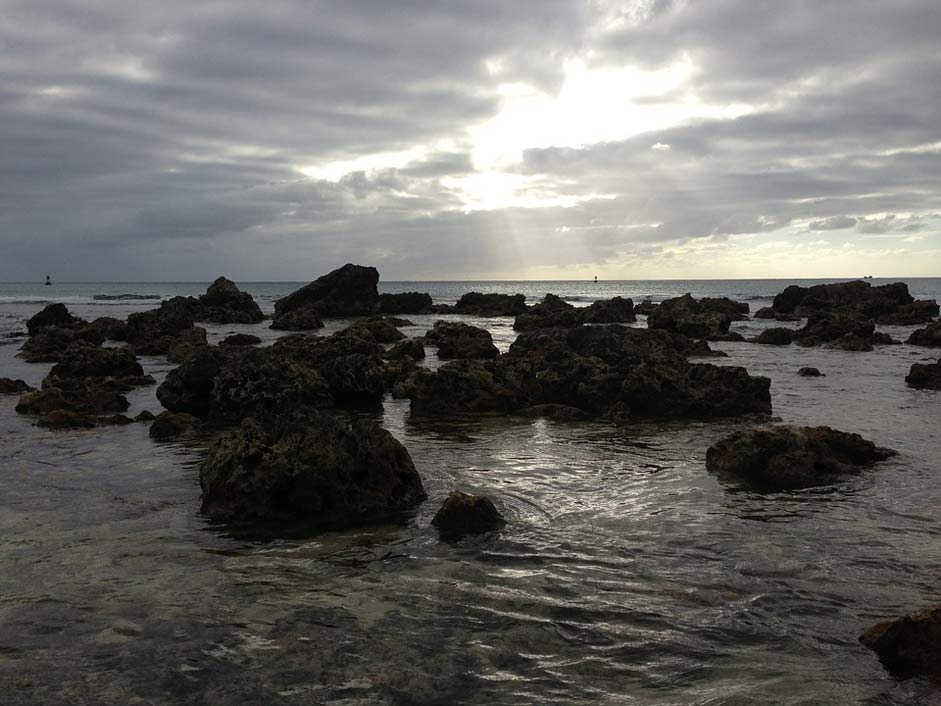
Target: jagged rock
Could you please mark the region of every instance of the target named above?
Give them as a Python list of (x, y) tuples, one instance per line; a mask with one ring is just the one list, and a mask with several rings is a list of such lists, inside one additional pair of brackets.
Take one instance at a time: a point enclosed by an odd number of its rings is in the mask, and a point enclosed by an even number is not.
[(83, 320), (72, 315), (64, 304), (60, 303), (53, 303), (48, 305), (28, 320), (26, 325), (29, 335), (32, 336), (44, 329), (50, 327), (54, 327), (62, 329), (70, 329), (79, 327), (85, 324)]
[(390, 322), (379, 317), (358, 321), (343, 331), (345, 333), (351, 333), (362, 336), (369, 337), (380, 343), (392, 343), (397, 342), (405, 338), (405, 335), (400, 331)]
[(802, 317), (787, 313), (778, 312), (772, 307), (763, 307), (754, 313), (754, 318), (759, 319), (774, 319), (780, 322), (793, 322), (800, 321)]
[(634, 305), (634, 313), (648, 316), (659, 306), (650, 299), (645, 299), (641, 302)]
[(827, 344), (825, 348), (853, 352), (865, 352), (872, 351), (873, 347), (870, 342), (854, 334), (849, 333)]
[(905, 381), (909, 386), (920, 389), (941, 390), (941, 359), (937, 362), (932, 364), (922, 364), (916, 363), (911, 366), (909, 374), (906, 376)]
[(37, 426), (50, 429), (86, 429), (95, 427), (95, 419), (87, 414), (65, 409), (53, 409), (39, 418), (36, 423)]
[(793, 339), (794, 333), (791, 329), (783, 328), (770, 328), (761, 332), (756, 338), (752, 339), (752, 342), (760, 344), (777, 345), (790, 345)]
[(750, 308), (748, 303), (735, 301), (726, 297), (716, 298), (705, 297), (698, 301), (702, 311), (707, 312), (726, 314), (734, 321), (739, 320), (747, 320), (750, 312)]
[(868, 339), (874, 334), (874, 325), (872, 320), (855, 318), (847, 316), (811, 315), (803, 328), (794, 333), (795, 340), (827, 342), (834, 341), (848, 334), (852, 334), (859, 338)]
[[(176, 364), (180, 364), (196, 353), (203, 350), (208, 347), (208, 342), (204, 341), (190, 342), (184, 340), (173, 344), (169, 348), (166, 353), (166, 357), (168, 362)], [(204, 329), (199, 328), (192, 331), (204, 331)]]
[(109, 389), (94, 379), (70, 379), (46, 380), (42, 389), (24, 394), (16, 406), (16, 411), (22, 414), (45, 415), (54, 410), (64, 410), (93, 415), (125, 412), (129, 406), (127, 399), (121, 394)]
[(595, 324), (614, 323), (628, 323), (636, 321), (636, 317), (632, 300), (619, 297), (614, 297), (607, 300), (599, 300), (582, 310), (581, 320), (585, 323)]
[(845, 433), (828, 427), (800, 427), (781, 425), (767, 428), (738, 432), (722, 440), (708, 450), (706, 460), (707, 468), (713, 472), (735, 476), (765, 490), (789, 490), (831, 484), (846, 476), (860, 473), (862, 469), (892, 456), (895, 452), (875, 445), (856, 434)]
[(261, 418), (244, 419), (237, 431), (223, 435), (211, 446), (201, 466), (202, 511), (214, 520), (243, 524), (261, 524), (287, 531), (349, 527), (384, 520), (416, 505), (426, 497), (420, 478), (406, 449), (386, 431), (368, 421), (343, 422), (329, 415), (311, 410)]
[(115, 318), (114, 317), (99, 317), (82, 327), (83, 331), (92, 332), (95, 339), (99, 336), (104, 340), (122, 341), (126, 340), (126, 330), (127, 326), (126, 322)]
[(924, 328), (914, 331), (906, 341), (907, 344), (912, 345), (935, 347), (941, 347), (941, 321), (930, 324)]
[(582, 322), (582, 313), (575, 307), (553, 294), (546, 294), (542, 302), (531, 307), (526, 311), (517, 316), (514, 322), (514, 329), (518, 331), (530, 331), (540, 329), (559, 327), (568, 328), (580, 326)]
[(196, 310), (194, 317), (197, 321), (207, 321), (220, 324), (249, 324), (261, 322), (264, 318), (262, 311), (249, 293), (241, 291), (235, 283), (224, 277), (218, 277), (208, 288), (206, 293), (197, 299)]
[(158, 415), (154, 420), (149, 430), (149, 435), (152, 439), (161, 440), (176, 438), (180, 436), (198, 431), (201, 427), (201, 421), (195, 416), (182, 412), (165, 411)]
[(272, 322), (270, 328), (275, 330), (296, 331), (304, 331), (322, 328), (324, 324), (317, 309), (311, 306), (307, 306), (289, 311), (281, 314), (276, 313)]
[(798, 375), (804, 377), (813, 377), (826, 376), (814, 367), (803, 367), (798, 370)]
[(840, 283), (817, 285), (808, 288), (792, 285), (776, 296), (773, 303), (773, 309), (780, 314), (793, 314), (801, 317), (838, 315), (859, 319), (869, 319), (878, 324), (895, 325), (911, 325), (930, 321), (932, 317), (938, 315), (938, 305), (933, 301), (915, 301), (905, 284), (901, 282), (874, 287), (864, 280)]
[(375, 318), (379, 318), (397, 328), (409, 326), (415, 326), (414, 322), (408, 319), (395, 316), (385, 315), (381, 317), (373, 317)]
[(704, 338), (728, 333), (733, 317), (727, 313), (706, 309), (689, 294), (679, 297), (665, 300), (648, 314), (648, 328), (661, 329), (695, 338)]
[(126, 347), (106, 348), (80, 342), (71, 345), (63, 352), (58, 363), (52, 367), (50, 375), (58, 378), (81, 377), (122, 377), (126, 376), (141, 377), (144, 373), (133, 352)]
[(500, 353), (493, 343), (491, 334), (485, 329), (458, 322), (437, 321), (432, 329), (425, 334), (425, 340), (437, 346), (438, 350), (438, 357), (443, 360), (452, 359), (488, 359), (497, 357)]
[(129, 346), (137, 355), (166, 355), (171, 348), (180, 344), (201, 345), (206, 343), (206, 330), (195, 326), (193, 299), (184, 297), (175, 297), (162, 303), (158, 308), (129, 315), (125, 335)]
[(368, 316), (379, 312), (379, 295), (377, 289), (379, 274), (375, 268), (348, 264), (327, 274), (276, 302), (275, 306), (276, 320), (287, 314), (301, 309), (312, 308), (324, 317)]
[[(75, 330), (49, 326), (42, 328), (23, 343), (18, 356), (31, 363), (39, 363), (58, 362), (65, 351), (78, 341), (86, 340), (78, 336)], [(101, 340), (92, 340), (91, 343), (95, 345), (100, 344)]]
[(872, 345), (901, 345), (901, 341), (895, 340), (889, 335), (883, 332), (874, 332), (867, 341)]
[(521, 294), (510, 295), (497, 293), (485, 293), (472, 292), (462, 295), (452, 309), (454, 313), (487, 317), (518, 316), (527, 310), (526, 299), (525, 295)]
[(905, 680), (915, 677), (924, 677), (936, 683), (941, 683), (941, 606), (934, 606), (915, 611), (903, 617), (879, 623), (867, 630), (859, 639), (862, 644), (875, 652), (886, 669), (898, 679)]
[(134, 422), (148, 422), (153, 421), (157, 418), (153, 413), (148, 410), (143, 410), (134, 417)]
[(383, 356), (389, 359), (399, 359), (407, 357), (417, 360), (421, 360), (425, 358), (425, 350), (422, 341), (416, 338), (409, 338), (398, 343), (383, 354)]
[(392, 315), (409, 314), (423, 314), (430, 313), (433, 302), (430, 294), (417, 292), (405, 292), (392, 294), (385, 293), (379, 295), (379, 313)]
[(24, 381), (20, 379), (0, 378), (0, 394), (23, 394), (23, 393), (35, 391), (35, 389)]
[(436, 527), (444, 539), (457, 539), (469, 535), (486, 533), (498, 530), (506, 525), (505, 520), (489, 498), (453, 490), (433, 518), (431, 524)]
[(133, 424), (134, 420), (122, 414), (116, 414), (101, 418), (97, 421), (101, 424), (117, 426), (123, 426)]
[(216, 378), (227, 358), (226, 351), (217, 347), (207, 346), (202, 349), (194, 352), (178, 367), (168, 373), (166, 379), (158, 388), (156, 394), (158, 399), (165, 408), (173, 412), (183, 412), (199, 417), (209, 416), (212, 404), (212, 393)]
[(219, 342), (219, 346), (230, 347), (237, 347), (254, 346), (262, 343), (262, 339), (259, 337), (254, 335), (241, 333), (237, 333), (228, 336)]

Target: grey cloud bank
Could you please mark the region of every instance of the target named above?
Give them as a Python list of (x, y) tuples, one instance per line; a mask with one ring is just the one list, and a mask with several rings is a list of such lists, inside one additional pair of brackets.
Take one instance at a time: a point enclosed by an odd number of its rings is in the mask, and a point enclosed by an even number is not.
[[(744, 276), (937, 275), (941, 269), (941, 136), (938, 132), (941, 8), (936, 1), (779, 3), (723, 0), (699, 2), (317, 2), (133, 3), (0, 0), (0, 247), (0, 280), (31, 280), (52, 271), (59, 279), (205, 279), (223, 271), (241, 279), (306, 279), (351, 259), (377, 265), (385, 278)], [(599, 115), (597, 140), (572, 130), (572, 95), (611, 109), (610, 125)], [(539, 110), (518, 112), (535, 95)], [(611, 73), (634, 68), (639, 79)], [(486, 159), (495, 144), (502, 159)]]

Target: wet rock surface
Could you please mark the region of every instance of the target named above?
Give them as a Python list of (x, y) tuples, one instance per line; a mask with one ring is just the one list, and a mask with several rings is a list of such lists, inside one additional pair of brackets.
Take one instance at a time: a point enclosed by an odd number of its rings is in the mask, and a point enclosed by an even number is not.
[(165, 440), (172, 439), (199, 431), (202, 425), (201, 421), (195, 416), (182, 412), (174, 412), (166, 411), (156, 416), (149, 429), (149, 436), (156, 440)]
[(905, 378), (906, 385), (914, 388), (932, 390), (941, 390), (941, 360), (931, 364), (916, 363), (912, 365), (908, 374)]
[(706, 458), (706, 466), (711, 472), (736, 478), (764, 490), (791, 490), (831, 484), (849, 476), (858, 474), (864, 468), (895, 455), (892, 450), (881, 448), (858, 435), (839, 431), (826, 427), (800, 427), (781, 425), (766, 428), (737, 432), (709, 448)]
[(23, 393), (35, 391), (35, 389), (24, 381), (20, 379), (0, 378), (0, 394), (8, 395), (11, 394), (23, 394)]
[(439, 321), (434, 324), (432, 329), (426, 333), (424, 339), (428, 343), (438, 347), (438, 357), (443, 360), (452, 359), (490, 359), (495, 358), (499, 355), (499, 351), (494, 344), (490, 332), (485, 329), (460, 322)]
[(859, 639), (862, 644), (875, 652), (887, 670), (898, 678), (904, 680), (916, 677), (925, 677), (941, 685), (941, 604), (915, 611), (903, 617), (878, 623), (866, 631)]
[(927, 326), (912, 333), (906, 341), (907, 344), (912, 345), (932, 347), (941, 347), (941, 322), (933, 322)]
[(451, 492), (433, 518), (432, 523), (444, 539), (458, 539), (470, 535), (488, 533), (499, 529), (506, 525), (506, 521), (489, 498), (456, 490)]

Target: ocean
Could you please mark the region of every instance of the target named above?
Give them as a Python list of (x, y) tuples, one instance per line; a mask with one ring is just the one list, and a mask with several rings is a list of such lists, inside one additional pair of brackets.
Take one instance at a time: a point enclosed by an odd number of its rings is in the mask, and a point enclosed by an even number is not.
[[(710, 344), (730, 356), (710, 361), (771, 377), (774, 416), (787, 423), (834, 426), (899, 450), (899, 456), (838, 485), (797, 492), (762, 494), (725, 484), (704, 469), (706, 448), (747, 421), (612, 424), (507, 418), (411, 420), (407, 401), (387, 399), (378, 421), (408, 447), (430, 498), (406, 521), (302, 539), (255, 542), (234, 537), (199, 514), (198, 467), (204, 441), (153, 443), (144, 424), (52, 434), (14, 412), (16, 397), (0, 397), (0, 700), (12, 704), (701, 704), (930, 704), (928, 684), (894, 681), (856, 638), (874, 622), (941, 600), (941, 488), (938, 459), (941, 393), (909, 389), (903, 379), (911, 363), (937, 358), (937, 351), (899, 344), (864, 353), (728, 342)], [(209, 283), (0, 284), (0, 375), (38, 384), (50, 368), (16, 359), (19, 339), (7, 338), (48, 301), (63, 301), (80, 317), (123, 316), (157, 305), (162, 297), (201, 294)], [(523, 292), (532, 301), (551, 291), (578, 305), (615, 295), (658, 301), (675, 295), (729, 296), (759, 309), (789, 284), (813, 284), (822, 280), (688, 280), (596, 282), (382, 282), (381, 291), (427, 291), (437, 303), (452, 303), (465, 291)], [(430, 518), (454, 487), (491, 496), (510, 523), (497, 537), (451, 544), (439, 542)], [(240, 282), (266, 310), (301, 283)], [(512, 320), (448, 316), (488, 327), (501, 351), (513, 341)], [(212, 342), (232, 332), (253, 332), (269, 343), (278, 336), (264, 324), (207, 327)], [(904, 279), (914, 296), (941, 300), (941, 278)], [(130, 413), (161, 410), (151, 386), (129, 393)], [(161, 381), (171, 367), (165, 359), (141, 357), (145, 370)], [(748, 337), (779, 323), (750, 319), (732, 325)], [(405, 334), (420, 335), (440, 316), (414, 316)], [(827, 377), (803, 378), (795, 373), (802, 366), (817, 366)], [(880, 327), (903, 341), (914, 327)], [(330, 333), (349, 323), (336, 319), (319, 333)], [(429, 347), (428, 366), (440, 365)]]

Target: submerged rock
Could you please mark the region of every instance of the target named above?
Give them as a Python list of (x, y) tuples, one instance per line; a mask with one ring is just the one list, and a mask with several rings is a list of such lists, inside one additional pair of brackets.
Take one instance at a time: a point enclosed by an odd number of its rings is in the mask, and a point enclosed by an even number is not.
[(546, 294), (543, 300), (516, 317), (513, 328), (518, 331), (531, 331), (539, 329), (554, 328), (558, 327), (569, 328), (581, 326), (583, 313), (575, 307), (554, 294)]
[(22, 414), (45, 415), (55, 410), (73, 411), (84, 414), (95, 415), (124, 412), (130, 406), (126, 398), (100, 381), (93, 379), (57, 379), (53, 381), (47, 379), (40, 390), (24, 394), (16, 406), (16, 411)]
[(40, 427), (51, 429), (88, 429), (95, 427), (95, 421), (94, 417), (75, 411), (63, 409), (54, 409), (43, 415), (37, 420), (36, 425)]
[(262, 343), (262, 339), (259, 337), (254, 335), (241, 333), (237, 333), (228, 336), (219, 342), (219, 346), (228, 347), (239, 347), (254, 346)]
[(930, 324), (924, 328), (914, 331), (906, 341), (906, 344), (931, 347), (941, 347), (941, 321)]
[(489, 498), (453, 490), (433, 518), (431, 524), (437, 528), (444, 539), (458, 539), (464, 536), (495, 531), (505, 526), (506, 521)]
[(761, 332), (756, 338), (752, 339), (753, 343), (772, 345), (788, 345), (792, 343), (794, 333), (791, 329), (783, 328), (770, 328)]
[(508, 295), (508, 294), (471, 292), (462, 295), (453, 308), (453, 313), (489, 317), (518, 316), (527, 310), (526, 299), (525, 295), (521, 294)]
[(198, 431), (201, 427), (201, 421), (196, 417), (188, 413), (166, 411), (157, 415), (150, 427), (149, 434), (152, 439), (163, 440), (174, 438)]
[(868, 352), (874, 350), (871, 342), (851, 333), (848, 333), (833, 341), (827, 344), (825, 348), (854, 352)]
[(803, 367), (798, 370), (797, 375), (804, 377), (815, 377), (824, 376), (824, 374), (818, 369), (814, 367)]
[(380, 521), (414, 506), (426, 498), (421, 480), (406, 449), (390, 434), (373, 423), (364, 421), (343, 422), (330, 415), (311, 410), (259, 419), (247, 417), (236, 431), (223, 435), (210, 448), (201, 466), (202, 511), (214, 520), (242, 524), (260, 524), (280, 527), (286, 530), (342, 528)]
[(423, 314), (430, 313), (433, 302), (430, 294), (417, 292), (405, 292), (393, 294), (385, 293), (379, 295), (379, 312), (383, 314), (399, 315), (404, 314)]
[(912, 365), (908, 374), (905, 379), (906, 384), (912, 387), (920, 389), (941, 390), (941, 359), (935, 363), (931, 364), (923, 364), (917, 363)]
[(893, 450), (878, 447), (857, 434), (841, 432), (828, 427), (800, 427), (781, 425), (766, 428), (737, 432), (709, 448), (706, 458), (707, 469), (713, 472), (735, 476), (765, 490), (790, 490), (831, 484), (847, 476), (860, 473), (863, 468), (884, 460), (895, 454)]
[(439, 359), (486, 359), (495, 358), (499, 355), (499, 351), (493, 343), (491, 333), (485, 329), (458, 322), (437, 321), (431, 330), (425, 334), (425, 340), (437, 346)]
[(903, 617), (879, 623), (867, 630), (859, 639), (862, 644), (875, 652), (888, 671), (899, 679), (904, 680), (915, 677), (924, 677), (941, 684), (941, 605), (915, 611)]
[(157, 418), (153, 413), (148, 410), (143, 410), (135, 416), (134, 419), (135, 422), (148, 422), (153, 421)]
[(377, 288), (380, 273), (374, 268), (350, 264), (346, 264), (288, 295), (275, 303), (276, 320), (284, 321), (283, 317), (289, 313), (304, 309), (313, 309), (322, 317), (368, 316), (379, 312), (379, 296)]
[(695, 338), (706, 338), (710, 336), (717, 336), (727, 333), (734, 317), (725, 311), (707, 307), (697, 301), (689, 293), (679, 297), (665, 300), (648, 314), (648, 328), (661, 329)]
[(35, 389), (24, 381), (20, 379), (0, 378), (0, 394), (23, 394), (23, 393), (35, 391)]

